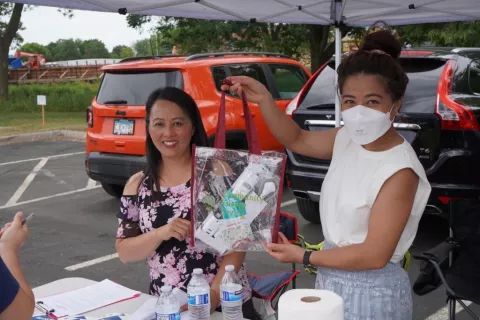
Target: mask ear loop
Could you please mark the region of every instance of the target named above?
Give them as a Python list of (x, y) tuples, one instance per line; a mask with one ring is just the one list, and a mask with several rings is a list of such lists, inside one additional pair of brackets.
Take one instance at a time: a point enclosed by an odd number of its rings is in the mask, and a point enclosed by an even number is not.
[[(389, 112), (388, 111), (389, 117), (390, 120), (391, 113), (393, 110), (395, 105), (395, 101), (392, 105), (392, 106)], [(398, 114), (399, 113), (397, 113), (390, 122), (390, 124), (393, 124), (396, 119), (396, 118)]]

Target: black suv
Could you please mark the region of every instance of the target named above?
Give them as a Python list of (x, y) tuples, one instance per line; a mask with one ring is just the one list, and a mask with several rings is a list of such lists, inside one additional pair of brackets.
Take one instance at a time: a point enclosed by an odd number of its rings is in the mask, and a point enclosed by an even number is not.
[[(399, 59), (410, 80), (403, 105), (394, 123), (398, 132), (411, 143), (425, 169), (432, 187), (432, 191), (426, 213), (442, 214), (447, 210), (446, 206), (450, 198), (471, 198), (480, 197), (480, 48), (423, 48), (405, 50)], [(287, 114), (291, 114), (295, 122), (304, 130), (325, 130), (335, 126), (334, 90), (335, 61), (330, 61), (315, 73), (287, 108)], [(322, 183), (329, 167), (329, 162), (298, 155), (287, 149), (288, 158), (287, 167), (287, 178), (291, 189), (296, 197), (299, 210), (303, 217), (310, 222), (319, 223), (319, 200)]]

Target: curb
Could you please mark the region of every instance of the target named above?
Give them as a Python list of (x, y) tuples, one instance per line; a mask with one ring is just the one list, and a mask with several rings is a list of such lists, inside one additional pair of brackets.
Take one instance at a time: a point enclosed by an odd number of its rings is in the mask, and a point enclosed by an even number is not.
[(50, 131), (33, 133), (11, 136), (0, 137), (0, 144), (13, 143), (19, 143), (39, 141), (60, 139), (64, 139), (82, 142), (85, 142), (86, 136), (86, 132), (69, 130), (53, 130), (55, 131)]

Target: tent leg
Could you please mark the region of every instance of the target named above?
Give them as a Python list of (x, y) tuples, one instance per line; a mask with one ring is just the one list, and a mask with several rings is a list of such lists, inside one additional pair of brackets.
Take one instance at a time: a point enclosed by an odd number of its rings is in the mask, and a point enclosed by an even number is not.
[[(342, 41), (342, 38), (340, 28), (336, 26), (335, 29), (335, 69), (337, 70), (339, 65), (341, 61)], [(335, 97), (335, 127), (339, 127), (341, 122), (340, 123), (341, 113), (341, 107), (340, 103), (338, 89), (337, 91), (338, 85), (338, 76), (336, 72), (335, 73), (335, 88), (336, 92)]]

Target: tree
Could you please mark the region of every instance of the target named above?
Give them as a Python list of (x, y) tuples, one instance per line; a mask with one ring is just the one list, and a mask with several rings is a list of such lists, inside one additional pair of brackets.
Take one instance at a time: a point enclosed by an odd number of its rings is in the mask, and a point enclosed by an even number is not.
[(151, 38), (141, 39), (143, 40), (138, 40), (134, 45), (134, 49), (136, 53), (136, 56), (150, 56), (158, 54), (164, 54), (164, 50), (162, 46), (159, 45), (157, 51), (157, 44), (158, 42), (156, 37), (152, 36)]
[(135, 56), (135, 54), (132, 48), (130, 47), (123, 47), (121, 50), (119, 58), (123, 59)]
[(19, 39), (18, 31), (21, 26), (21, 16), (24, 6), (23, 4), (0, 3), (0, 16), (9, 16), (8, 22), (1, 22), (0, 25), (0, 98), (4, 100), (8, 100), (8, 83), (9, 51), (11, 45), (15, 38)]
[[(23, 11), (33, 8), (33, 6), (25, 6), (21, 3), (10, 3), (2, 2), (0, 5), (0, 17), (3, 17), (7, 19), (0, 20), (0, 99), (7, 100), (8, 98), (8, 82), (9, 50), (13, 43), (15, 46), (19, 44), (24, 41), (23, 40), (17, 31), (22, 30), (21, 17)], [(71, 18), (73, 15), (71, 10), (66, 10), (58, 9), (64, 16)]]
[(90, 39), (92, 40), (87, 40), (82, 42), (79, 46), (80, 52), (81, 52), (81, 56), (83, 59), (102, 58), (110, 58), (110, 54), (108, 50), (103, 42), (97, 39)]
[[(299, 59), (310, 53), (312, 72), (316, 71), (324, 62), (331, 58), (334, 52), (334, 48), (331, 26), (325, 26), (271, 23), (254, 23), (238, 21), (213, 21), (207, 20), (167, 17), (163, 17), (158, 20), (155, 32), (160, 35), (159, 45), (176, 46), (184, 54), (218, 51), (268, 51), (279, 52)], [(151, 17), (139, 15), (127, 15), (127, 24), (133, 28), (141, 28), (145, 23), (153, 21)], [(147, 55), (151, 55), (151, 47), (146, 40), (136, 44), (135, 48), (138, 56), (141, 50), (143, 55), (148, 47)], [(341, 34), (345, 35), (352, 29), (344, 26)], [(156, 42), (152, 41), (154, 47)]]
[(135, 56), (135, 54), (132, 48), (124, 45), (118, 45), (113, 48), (111, 54), (112, 58), (117, 58), (121, 59)]
[(52, 61), (50, 60), (52, 56), (48, 48), (47, 47), (37, 43), (33, 42), (31, 43), (26, 43), (22, 45), (19, 49), (19, 50), (23, 52), (43, 54), (46, 58), (47, 61)]
[(81, 50), (79, 44), (75, 40), (71, 39), (61, 39), (53, 43), (49, 44), (48, 47), (51, 48), (52, 54), (56, 61), (72, 60), (81, 59), (82, 57)]
[(404, 41), (416, 46), (421, 45), (425, 42), (430, 42), (436, 46), (447, 46), (470, 47), (476, 47), (480, 46), (480, 21), (474, 21), (470, 22), (458, 22), (444, 23), (424, 24), (403, 26), (396, 28), (397, 31)]

